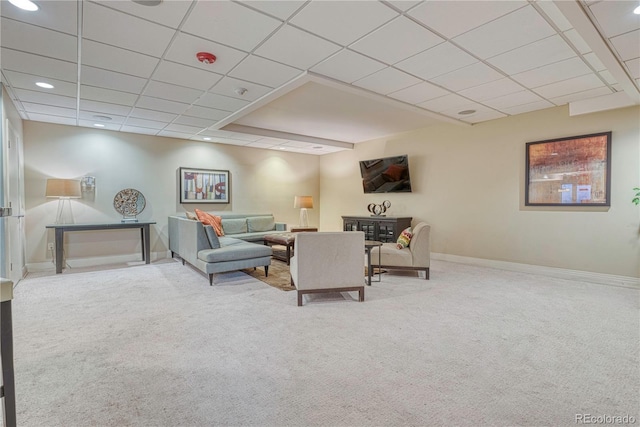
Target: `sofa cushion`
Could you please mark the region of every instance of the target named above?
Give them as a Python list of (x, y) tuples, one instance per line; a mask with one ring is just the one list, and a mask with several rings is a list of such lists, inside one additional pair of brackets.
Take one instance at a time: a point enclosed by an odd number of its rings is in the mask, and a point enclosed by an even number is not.
[(226, 219), (222, 218), (222, 227), (224, 231), (225, 235), (227, 234), (231, 235), (234, 234), (247, 233), (247, 222), (246, 218), (242, 218)]
[(194, 213), (187, 211), (185, 213), (186, 218), (192, 220), (198, 220), (197, 215), (196, 217), (195, 213)]
[(217, 249), (202, 250), (198, 252), (198, 258), (203, 261), (208, 262), (223, 262), (264, 257), (269, 257), (272, 253), (272, 249), (267, 246), (246, 242), (234, 244), (228, 246), (223, 246)]
[(266, 231), (275, 230), (275, 220), (273, 216), (258, 216), (256, 217), (248, 217), (247, 222), (248, 232), (261, 232)]
[(220, 242), (217, 235), (212, 225), (204, 225), (204, 227), (205, 233), (209, 241), (210, 245), (212, 249), (220, 248)]
[(195, 213), (199, 220), (205, 225), (211, 225), (215, 231), (218, 236), (223, 236), (224, 232), (223, 228), (221, 224), (222, 219), (218, 216), (212, 215), (198, 209), (195, 209)]

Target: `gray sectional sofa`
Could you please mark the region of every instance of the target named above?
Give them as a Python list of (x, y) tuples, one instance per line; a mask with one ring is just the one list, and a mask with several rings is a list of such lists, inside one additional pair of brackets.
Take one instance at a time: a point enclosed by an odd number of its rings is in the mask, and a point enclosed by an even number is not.
[(210, 285), (213, 285), (213, 274), (218, 273), (254, 267), (264, 266), (266, 276), (271, 261), (272, 249), (262, 244), (264, 235), (286, 231), (286, 224), (275, 222), (271, 214), (253, 215), (221, 214), (225, 236), (217, 237), (211, 226), (204, 226), (200, 221), (188, 219), (183, 215), (169, 216), (168, 220), (169, 230), (169, 247), (172, 256), (177, 255), (182, 259), (183, 263), (187, 262), (209, 276)]

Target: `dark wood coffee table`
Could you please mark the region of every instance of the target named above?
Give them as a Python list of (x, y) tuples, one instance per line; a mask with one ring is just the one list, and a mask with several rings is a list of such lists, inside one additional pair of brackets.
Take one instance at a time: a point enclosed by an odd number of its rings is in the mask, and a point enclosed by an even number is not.
[(272, 256), (278, 260), (285, 261), (289, 266), (295, 241), (295, 233), (278, 233), (264, 236), (264, 245), (270, 246), (277, 245), (285, 246), (286, 250), (286, 255), (282, 257), (281, 253), (274, 251)]

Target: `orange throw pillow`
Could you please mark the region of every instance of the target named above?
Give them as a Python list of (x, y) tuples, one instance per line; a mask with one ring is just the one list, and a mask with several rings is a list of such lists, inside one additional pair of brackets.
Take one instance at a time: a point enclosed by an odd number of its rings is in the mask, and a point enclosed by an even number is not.
[(211, 225), (215, 231), (217, 236), (224, 236), (224, 233), (221, 222), (221, 217), (209, 214), (198, 209), (195, 209), (195, 213), (197, 217), (203, 224), (207, 225)]

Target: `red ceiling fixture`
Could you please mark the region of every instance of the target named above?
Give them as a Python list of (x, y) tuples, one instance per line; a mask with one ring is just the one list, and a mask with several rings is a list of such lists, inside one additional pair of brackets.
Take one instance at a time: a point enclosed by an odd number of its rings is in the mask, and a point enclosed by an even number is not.
[(197, 59), (201, 62), (205, 64), (213, 64), (216, 60), (216, 56), (210, 53), (206, 52), (198, 52), (196, 55)]

